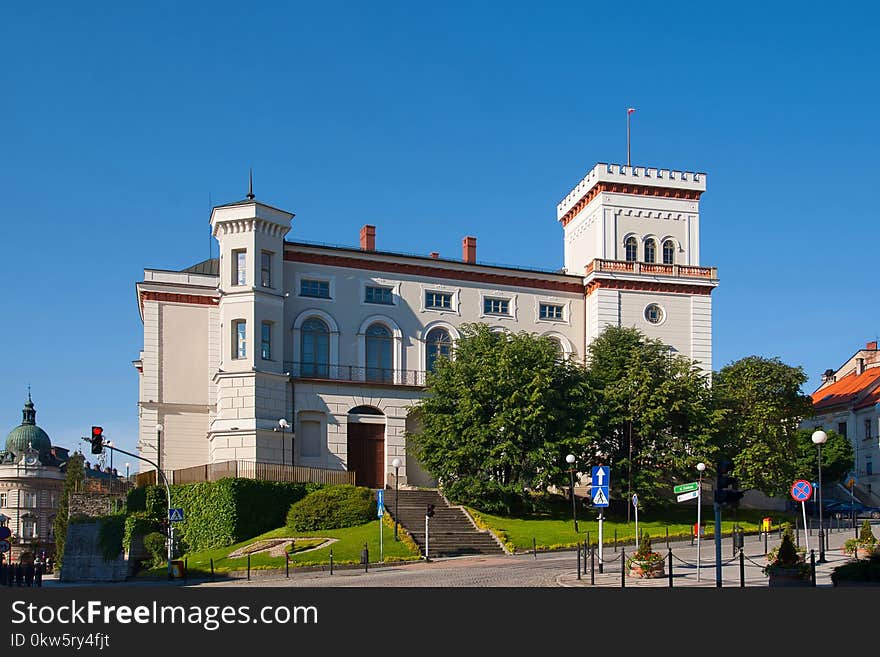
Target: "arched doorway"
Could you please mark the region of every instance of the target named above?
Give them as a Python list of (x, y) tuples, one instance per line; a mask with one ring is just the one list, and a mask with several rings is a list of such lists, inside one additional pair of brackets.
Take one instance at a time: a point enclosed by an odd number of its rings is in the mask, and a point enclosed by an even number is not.
[(383, 488), (385, 484), (385, 415), (375, 407), (359, 406), (349, 410), (347, 428), (347, 470), (355, 472), (355, 485), (372, 488)]

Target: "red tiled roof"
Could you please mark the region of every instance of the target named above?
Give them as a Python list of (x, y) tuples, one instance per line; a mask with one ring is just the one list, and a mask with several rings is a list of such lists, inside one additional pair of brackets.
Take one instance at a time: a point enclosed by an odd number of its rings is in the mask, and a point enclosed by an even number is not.
[[(811, 395), (814, 410), (822, 409), (841, 404), (845, 404), (853, 401), (880, 381), (880, 367), (873, 367), (868, 369), (860, 375), (856, 375), (854, 372), (844, 377), (840, 380), (815, 392)], [(880, 401), (880, 385), (874, 390), (869, 392), (865, 398), (859, 401), (858, 407), (864, 407)]]

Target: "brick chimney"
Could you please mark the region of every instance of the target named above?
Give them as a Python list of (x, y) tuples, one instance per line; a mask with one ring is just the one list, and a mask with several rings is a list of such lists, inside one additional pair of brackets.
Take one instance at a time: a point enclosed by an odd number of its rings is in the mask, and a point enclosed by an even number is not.
[(375, 245), (376, 227), (372, 225), (365, 225), (361, 228), (360, 235), (360, 249), (367, 251), (375, 251)]
[(476, 237), (466, 236), (462, 242), (462, 260), (468, 263), (476, 263), (476, 251), (477, 241)]
[(875, 350), (875, 352), (878, 348), (878, 342), (876, 341), (871, 341), (866, 344), (866, 350)]

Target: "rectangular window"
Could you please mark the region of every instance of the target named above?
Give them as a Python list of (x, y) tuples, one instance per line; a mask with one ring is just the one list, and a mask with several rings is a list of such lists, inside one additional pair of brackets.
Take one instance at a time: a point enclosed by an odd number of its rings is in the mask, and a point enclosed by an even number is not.
[(321, 457), (321, 422), (316, 420), (302, 420), (300, 425), (301, 429), (300, 452), (303, 457)]
[(539, 318), (543, 320), (563, 320), (563, 305), (547, 304), (541, 303), (539, 307)]
[(847, 437), (847, 423), (845, 422), (842, 422), (838, 423), (837, 433), (841, 435), (843, 438)]
[(365, 297), (364, 301), (368, 303), (389, 305), (393, 305), (392, 288), (380, 286), (365, 286)]
[(4, 493), (0, 493), (0, 508), (6, 507), (7, 505), (7, 493), (3, 492)]
[(271, 322), (262, 322), (261, 329), (261, 356), (263, 360), (271, 360), (271, 332), (272, 326)]
[(322, 298), (330, 298), (330, 289), (329, 282), (325, 281), (306, 279), (301, 279), (300, 296)]
[(233, 337), (232, 335), (233, 342), (232, 357), (235, 359), (242, 359), (246, 358), (246, 320), (236, 320), (232, 322)]
[(271, 276), (271, 267), (272, 253), (267, 251), (261, 251), (261, 285), (268, 288), (272, 287)]
[(37, 501), (37, 494), (32, 492), (26, 492), (23, 494), (23, 498), (21, 506), (27, 508), (35, 508), (38, 506)]
[(425, 307), (432, 309), (451, 309), (452, 293), (435, 292), (427, 291), (425, 298)]
[(484, 314), (501, 315), (509, 315), (509, 299), (484, 298)]
[(232, 285), (246, 285), (247, 278), (246, 273), (246, 250), (235, 250), (232, 252), (233, 262), (233, 276)]
[(865, 430), (865, 439), (872, 439), (872, 420), (867, 418), (864, 422)]

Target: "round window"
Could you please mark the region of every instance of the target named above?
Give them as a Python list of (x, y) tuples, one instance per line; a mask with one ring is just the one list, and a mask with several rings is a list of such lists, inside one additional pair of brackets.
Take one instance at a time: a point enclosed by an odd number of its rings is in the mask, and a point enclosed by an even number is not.
[(650, 303), (645, 309), (644, 314), (647, 321), (652, 324), (661, 324), (665, 318), (665, 313), (662, 307), (655, 303)]

